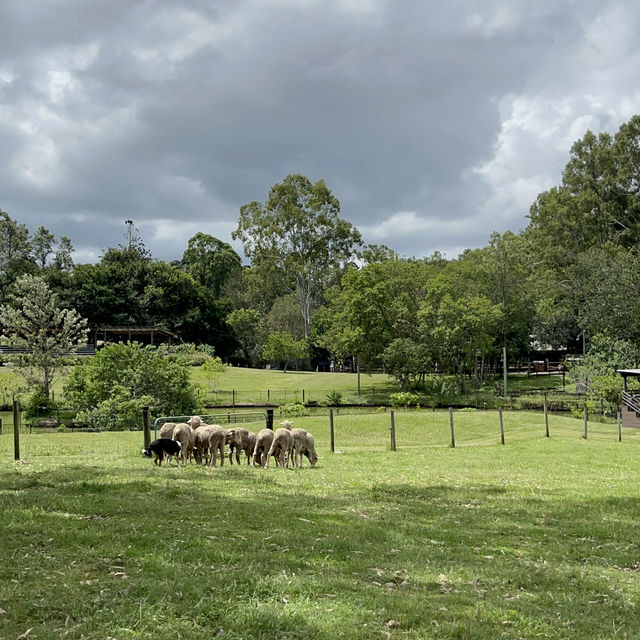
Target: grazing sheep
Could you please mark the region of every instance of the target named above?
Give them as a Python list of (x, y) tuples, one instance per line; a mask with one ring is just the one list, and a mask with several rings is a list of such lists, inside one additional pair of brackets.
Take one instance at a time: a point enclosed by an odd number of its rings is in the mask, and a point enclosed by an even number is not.
[(256, 442), (253, 451), (253, 462), (254, 466), (265, 466), (267, 459), (267, 454), (270, 448), (274, 438), (274, 432), (270, 429), (265, 428), (259, 431), (256, 437)]
[(212, 466), (216, 466), (218, 452), (220, 453), (221, 459), (220, 463), (221, 467), (224, 465), (226, 433), (225, 429), (218, 425), (209, 425), (203, 424), (195, 429), (195, 436), (194, 441), (196, 462), (200, 463), (204, 459), (205, 465)]
[(159, 437), (166, 439), (172, 439), (173, 433), (176, 423), (174, 422), (165, 422), (161, 427)]
[(302, 467), (302, 459), (303, 453), (307, 457), (312, 467), (314, 467), (318, 460), (318, 456), (315, 450), (315, 442), (312, 434), (303, 429), (297, 428), (291, 430), (293, 438), (293, 467)]
[(293, 437), (289, 428), (284, 427), (276, 430), (274, 434), (273, 440), (267, 455), (266, 466), (268, 467), (270, 457), (273, 455), (276, 460), (276, 465), (283, 468), (289, 464), (289, 458), (291, 457), (293, 448)]
[(241, 450), (245, 452), (247, 459), (247, 464), (250, 464), (256, 441), (256, 435), (245, 428), (239, 427), (235, 427), (227, 430), (227, 441), (229, 444), (229, 462), (233, 465), (233, 457), (234, 451), (237, 464), (240, 464), (240, 456)]
[(173, 430), (172, 439), (181, 443), (181, 449), (184, 465), (190, 460), (193, 451), (195, 439), (194, 429), (187, 423), (177, 423)]

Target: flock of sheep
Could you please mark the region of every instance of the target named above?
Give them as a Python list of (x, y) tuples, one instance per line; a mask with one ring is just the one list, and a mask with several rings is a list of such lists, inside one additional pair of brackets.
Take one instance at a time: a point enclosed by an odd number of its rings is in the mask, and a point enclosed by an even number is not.
[(254, 466), (268, 467), (271, 456), (279, 467), (302, 467), (303, 456), (307, 457), (313, 468), (318, 460), (313, 435), (304, 429), (291, 428), (292, 423), (286, 420), (281, 423), (281, 427), (274, 431), (266, 428), (255, 434), (245, 428), (235, 427), (227, 429), (215, 424), (205, 424), (200, 416), (194, 416), (185, 423), (176, 423), (170, 422), (163, 424), (160, 430), (160, 438), (171, 439), (180, 443), (182, 459), (184, 463), (194, 458), (198, 464), (203, 464), (216, 467), (218, 454), (220, 454), (220, 465), (224, 466), (225, 452), (225, 444), (229, 444), (229, 463), (233, 464), (234, 452), (237, 464), (240, 464), (240, 456), (243, 451), (247, 459), (247, 465), (253, 462)]

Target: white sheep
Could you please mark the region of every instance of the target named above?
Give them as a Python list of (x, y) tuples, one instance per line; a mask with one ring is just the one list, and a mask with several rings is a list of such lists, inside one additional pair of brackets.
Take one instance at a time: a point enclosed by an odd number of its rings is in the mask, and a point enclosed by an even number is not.
[(227, 430), (227, 441), (229, 445), (229, 462), (233, 465), (233, 457), (234, 451), (237, 464), (240, 464), (240, 456), (241, 450), (245, 452), (247, 459), (247, 464), (250, 464), (257, 438), (256, 435), (245, 428), (239, 427), (234, 427)]
[(159, 437), (161, 438), (172, 439), (174, 429), (177, 423), (173, 422), (166, 422), (161, 426), (160, 431)]
[(312, 434), (303, 429), (295, 428), (291, 431), (293, 438), (293, 467), (302, 467), (302, 456), (305, 454), (313, 468), (318, 461), (318, 456), (315, 450), (315, 442)]
[(259, 431), (256, 437), (256, 442), (253, 451), (253, 462), (254, 466), (265, 466), (267, 459), (267, 454), (273, 441), (274, 433), (271, 429), (266, 428)]
[(182, 455), (184, 464), (186, 464), (191, 458), (195, 442), (195, 434), (190, 424), (186, 423), (177, 423), (173, 429), (172, 440), (180, 442)]
[(203, 424), (195, 429), (195, 457), (198, 464), (204, 459), (204, 463), (209, 466), (216, 466), (218, 453), (219, 451), (221, 458), (221, 468), (224, 464), (226, 435), (226, 430), (219, 425), (211, 425)]
[(289, 465), (289, 458), (291, 457), (293, 448), (293, 437), (290, 428), (283, 427), (278, 429), (274, 433), (274, 437), (268, 452), (265, 466), (269, 466), (269, 459), (272, 455), (276, 460), (276, 465), (283, 468)]

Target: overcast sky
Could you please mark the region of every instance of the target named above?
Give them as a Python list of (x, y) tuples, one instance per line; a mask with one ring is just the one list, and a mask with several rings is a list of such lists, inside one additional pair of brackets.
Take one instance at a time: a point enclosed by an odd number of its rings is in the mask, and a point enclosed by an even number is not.
[(0, 208), (34, 231), (40, 224), (73, 240), (76, 262), (97, 261), (103, 249), (125, 242), (125, 219), (132, 219), (155, 258), (180, 259), (190, 237), (200, 230), (230, 243), (241, 204), (265, 200), (270, 187), (290, 173), (302, 173), (314, 182), (322, 178), (341, 202), (341, 216), (360, 228), (366, 242), (385, 243), (400, 254), (422, 256), (438, 250), (453, 258), (463, 249), (484, 246), (492, 230), (516, 232), (526, 226), (529, 207), (539, 192), (559, 183), (571, 144), (588, 130), (613, 132), (640, 109), (640, 2), (634, 1), (574, 0), (186, 0), (0, 0)]

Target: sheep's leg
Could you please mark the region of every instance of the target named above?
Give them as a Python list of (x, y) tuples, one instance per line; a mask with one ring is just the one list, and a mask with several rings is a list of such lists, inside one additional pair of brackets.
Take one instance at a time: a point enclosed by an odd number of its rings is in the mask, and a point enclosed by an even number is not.
[(221, 458), (220, 465), (222, 468), (224, 464), (225, 452), (225, 444), (223, 440), (219, 445), (220, 454)]

